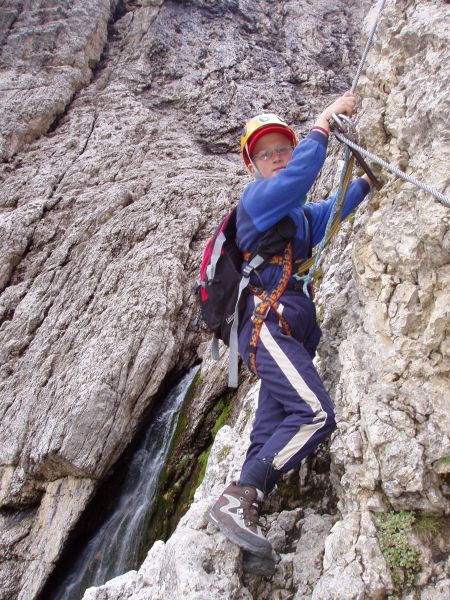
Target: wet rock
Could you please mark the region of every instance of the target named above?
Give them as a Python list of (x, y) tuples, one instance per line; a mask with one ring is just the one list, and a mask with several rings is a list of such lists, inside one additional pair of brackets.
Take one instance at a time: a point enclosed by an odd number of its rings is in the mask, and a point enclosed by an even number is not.
[[(33, 597), (40, 591), (45, 575), (53, 570), (62, 548), (72, 527), (76, 524), (95, 488), (95, 484), (91, 480), (68, 477), (48, 483), (41, 492), (42, 498), (39, 504), (26, 507), (19, 511), (8, 510), (0, 515), (0, 550), (2, 558), (0, 570), (0, 582), (3, 598), (16, 598), (23, 600)], [(23, 563), (27, 564), (27, 570), (23, 570)]]

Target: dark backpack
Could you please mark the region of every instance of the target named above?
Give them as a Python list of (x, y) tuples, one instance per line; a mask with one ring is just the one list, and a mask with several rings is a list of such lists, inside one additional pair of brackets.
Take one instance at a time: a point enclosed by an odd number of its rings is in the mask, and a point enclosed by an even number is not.
[[(253, 250), (245, 268), (242, 270), (243, 256), (236, 243), (236, 208), (234, 208), (222, 221), (208, 242), (204, 251), (200, 272), (200, 277), (195, 288), (199, 298), (201, 318), (214, 335), (213, 346), (213, 356), (218, 359), (218, 339), (222, 340), (230, 349), (230, 370), (237, 361), (237, 337), (238, 327), (246, 304), (245, 300), (249, 293), (248, 288), (251, 274), (274, 256), (282, 254), (287, 244), (295, 236), (295, 225), (290, 217), (284, 217), (261, 237), (257, 245)], [(230, 374), (230, 387), (237, 387), (237, 366), (234, 375)], [(305, 213), (311, 230), (310, 216), (305, 209)], [(310, 239), (309, 254), (311, 256), (312, 248)]]
[(227, 346), (229, 342), (229, 337), (236, 307), (239, 284), (242, 278), (241, 268), (243, 260), (242, 254), (236, 244), (236, 209), (233, 209), (222, 221), (208, 242), (204, 252), (200, 272), (200, 278), (198, 287), (200, 304), (201, 317), (209, 329), (214, 333), (215, 337), (222, 340)]

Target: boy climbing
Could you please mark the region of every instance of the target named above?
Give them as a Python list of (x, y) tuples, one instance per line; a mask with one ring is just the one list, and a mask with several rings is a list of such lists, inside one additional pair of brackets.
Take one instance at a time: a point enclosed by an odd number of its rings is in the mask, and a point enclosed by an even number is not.
[[(290, 227), (289, 244), (294, 270), (284, 270), (285, 259), (277, 255), (251, 274), (251, 289), (239, 330), (239, 353), (250, 368), (261, 380), (257, 409), (251, 434), (250, 443), (238, 482), (233, 482), (226, 488), (209, 513), (209, 519), (232, 541), (247, 551), (262, 557), (269, 557), (272, 552), (271, 544), (264, 537), (258, 524), (260, 504), (282, 475), (300, 463), (331, 433), (335, 426), (332, 402), (312, 362), (321, 334), (313, 301), (303, 291), (302, 282), (294, 277), (296, 261), (308, 258), (311, 248), (322, 240), (335, 197), (316, 203), (306, 203), (306, 195), (314, 183), (325, 161), (329, 132), (329, 120), (333, 113), (353, 115), (356, 105), (354, 93), (346, 92), (321, 113), (309, 134), (298, 144), (293, 130), (273, 114), (262, 114), (250, 120), (242, 131), (241, 144), (243, 160), (255, 179), (244, 191), (237, 208), (237, 243), (245, 258), (253, 251), (264, 234), (289, 218)], [(350, 184), (344, 201), (341, 220), (349, 215), (360, 203), (370, 190), (369, 178), (365, 175)], [(263, 303), (272, 298), (286, 273), (281, 296), (269, 305)], [(256, 333), (254, 314), (258, 315), (258, 306), (265, 308)]]

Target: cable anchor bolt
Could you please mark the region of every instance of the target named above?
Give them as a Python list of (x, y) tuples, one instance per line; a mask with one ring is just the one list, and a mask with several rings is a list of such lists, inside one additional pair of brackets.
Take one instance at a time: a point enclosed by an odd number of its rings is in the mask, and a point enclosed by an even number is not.
[[(347, 115), (343, 114), (337, 115), (333, 113), (331, 118), (330, 127), (332, 132), (339, 141), (345, 144), (346, 142), (346, 138), (352, 142), (359, 145), (358, 141), (358, 137), (355, 125), (351, 119)], [(351, 151), (359, 164), (371, 181), (372, 185), (378, 190), (380, 190), (382, 186), (381, 182), (377, 178), (363, 157), (357, 150), (351, 149)]]

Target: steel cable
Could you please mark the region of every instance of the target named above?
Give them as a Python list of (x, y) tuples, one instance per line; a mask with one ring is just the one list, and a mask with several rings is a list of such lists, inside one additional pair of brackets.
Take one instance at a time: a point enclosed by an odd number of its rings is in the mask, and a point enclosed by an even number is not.
[(442, 193), (436, 190), (426, 183), (419, 180), (413, 176), (409, 175), (395, 166), (380, 158), (374, 154), (353, 142), (340, 133), (338, 132), (334, 132), (335, 137), (350, 148), (355, 150), (368, 159), (389, 171), (398, 177), (413, 184), (424, 191), (432, 195), (442, 203), (448, 207), (450, 207), (450, 199)]
[[(345, 198), (346, 192), (343, 187), (348, 171), (350, 157), (350, 153), (347, 148), (344, 157), (344, 163), (340, 178), (339, 188), (337, 194), (337, 198), (335, 204), (332, 208), (326, 227), (326, 231), (315, 256), (314, 262), (311, 268), (307, 274), (299, 279), (303, 279), (303, 291), (309, 298), (308, 285), (312, 278), (318, 266), (322, 252), (330, 237), (328, 234), (330, 231), (337, 212), (339, 211), (339, 216), (342, 209), (342, 205)], [(378, 24), (379, 19), (384, 8), (386, 0), (382, 0), (378, 15), (373, 25), (367, 41), (352, 84), (351, 91), (354, 93), (368, 53), (372, 44), (373, 40)], [(353, 161), (350, 162), (353, 166)]]
[(375, 21), (369, 36), (356, 72), (352, 85), (351, 90), (354, 94), (366, 59), (366, 58), (372, 44), (373, 40), (378, 24), (379, 19), (382, 12), (384, 8), (386, 0), (382, 0), (378, 15)]

